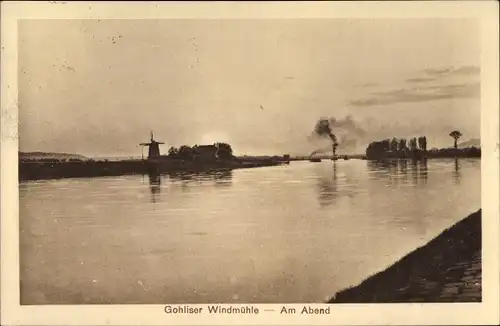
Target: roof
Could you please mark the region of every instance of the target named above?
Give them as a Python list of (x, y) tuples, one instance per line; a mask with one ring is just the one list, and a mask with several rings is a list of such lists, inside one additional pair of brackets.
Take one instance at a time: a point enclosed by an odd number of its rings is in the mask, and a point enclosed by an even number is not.
[(194, 151), (199, 154), (211, 155), (215, 155), (217, 151), (217, 147), (214, 145), (202, 145), (195, 148)]
[(196, 149), (203, 149), (201, 150), (208, 149), (216, 149), (218, 148), (214, 145), (200, 145), (196, 147), (198, 148)]

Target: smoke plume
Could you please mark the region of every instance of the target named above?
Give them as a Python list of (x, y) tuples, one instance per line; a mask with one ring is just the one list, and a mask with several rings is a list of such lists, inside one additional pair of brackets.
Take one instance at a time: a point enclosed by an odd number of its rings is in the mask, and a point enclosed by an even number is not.
[(336, 136), (333, 134), (332, 129), (330, 125), (330, 120), (323, 118), (317, 122), (317, 123), (315, 127), (315, 132), (318, 136), (323, 137), (328, 137), (331, 139), (332, 143), (336, 143), (337, 141)]
[(358, 126), (351, 116), (350, 115), (343, 118), (345, 119), (338, 120), (333, 117), (329, 119), (329, 123), (331, 128), (338, 129), (356, 137), (363, 137), (367, 134), (366, 133), (362, 128)]
[[(357, 140), (363, 138), (366, 134), (365, 130), (358, 125), (351, 116), (347, 116), (342, 119), (337, 119), (334, 117), (319, 119), (315, 126), (313, 134), (313, 138), (326, 138), (330, 139), (333, 145), (342, 148), (354, 148), (357, 144)], [(316, 149), (311, 155), (318, 153), (327, 151), (327, 149)]]

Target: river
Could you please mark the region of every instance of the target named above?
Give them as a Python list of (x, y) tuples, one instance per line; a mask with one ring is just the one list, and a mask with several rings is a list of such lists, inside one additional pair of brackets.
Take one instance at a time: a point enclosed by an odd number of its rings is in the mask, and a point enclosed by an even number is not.
[(480, 208), (481, 161), (477, 159), (437, 159), (419, 163), (408, 161), (378, 163), (361, 160), (311, 162), (293, 162), (289, 165), (238, 170), (199, 175), (130, 176), (32, 181), (20, 183), (20, 271), (22, 304), (105, 304), (230, 303), (291, 303), (324, 302), (337, 291), (357, 283), (386, 267), (417, 247), (423, 245), (446, 228)]

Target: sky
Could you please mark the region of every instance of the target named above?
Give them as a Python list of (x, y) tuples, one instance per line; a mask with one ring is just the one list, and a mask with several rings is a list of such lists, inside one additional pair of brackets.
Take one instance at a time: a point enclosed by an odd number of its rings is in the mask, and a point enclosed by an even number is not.
[(355, 139), (355, 144), (342, 148), (346, 152), (363, 153), (368, 142), (389, 137), (427, 136), (429, 148), (453, 146), (453, 140), (448, 134), (453, 130), (462, 131), (464, 141), (480, 137), (480, 65), (479, 30), (475, 21), (462, 19), (359, 19), (169, 20), (26, 20), (19, 22), (19, 124), (20, 150), (74, 153), (90, 156), (141, 156), (140, 143), (149, 140), (150, 129), (154, 131), (156, 140), (165, 142), (161, 149), (165, 153), (172, 146), (229, 142), (237, 155), (306, 154), (328, 144), (328, 140), (310, 136), (319, 118), (350, 119), (365, 132), (363, 137), (345, 130), (332, 130)]

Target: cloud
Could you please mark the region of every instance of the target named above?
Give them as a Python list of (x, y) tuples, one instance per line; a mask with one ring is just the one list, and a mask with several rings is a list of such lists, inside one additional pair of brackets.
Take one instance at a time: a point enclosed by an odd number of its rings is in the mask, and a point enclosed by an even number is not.
[(468, 76), (475, 75), (479, 75), (480, 73), (480, 68), (476, 66), (464, 66), (460, 67), (451, 67), (439, 69), (424, 69), (423, 71), (426, 75), (436, 77), (434, 78), (439, 78), (451, 76), (456, 75), (464, 75)]
[(378, 86), (378, 84), (377, 83), (369, 82), (370, 83), (366, 83), (359, 85), (359, 87), (364, 88), (369, 88)]
[(479, 75), (480, 73), (480, 68), (475, 66), (464, 66), (459, 68), (458, 68), (453, 71), (454, 74), (467, 75)]
[(407, 82), (414, 83), (419, 83), (430, 82), (436, 80), (435, 78), (427, 78), (418, 77), (414, 78), (410, 78), (406, 80)]
[(439, 77), (446, 75), (452, 72), (453, 70), (453, 68), (441, 68), (439, 69), (424, 69), (423, 72), (427, 75)]
[(413, 83), (420, 83), (431, 82), (439, 80), (445, 78), (457, 76), (478, 76), (480, 73), (480, 68), (476, 66), (463, 66), (461, 67), (452, 67), (436, 69), (426, 69), (422, 70), (424, 76), (415, 77), (407, 79), (406, 78), (406, 82)]
[(437, 86), (417, 87), (404, 89), (400, 89), (381, 92), (372, 93), (372, 97), (364, 99), (351, 101), (349, 104), (354, 106), (363, 107), (382, 105), (387, 105), (399, 103), (414, 103), (438, 100), (451, 99), (458, 99), (475, 98), (479, 97), (480, 91), (480, 83), (463, 83), (461, 84), (454, 84)]
[[(396, 104), (397, 103), (414, 103), (438, 100), (466, 98), (478, 98), (480, 91), (480, 82), (467, 80), (467, 82), (459, 83), (461, 77), (465, 77), (470, 78), (479, 76), (480, 72), (480, 67), (469, 65), (468, 66), (452, 67), (434, 68), (424, 69), (420, 71), (419, 75), (405, 79), (406, 85), (399, 89), (394, 89), (386, 91), (373, 92), (365, 98), (357, 99), (348, 102), (349, 105), (361, 107)], [(444, 85), (435, 85), (441, 83)]]

